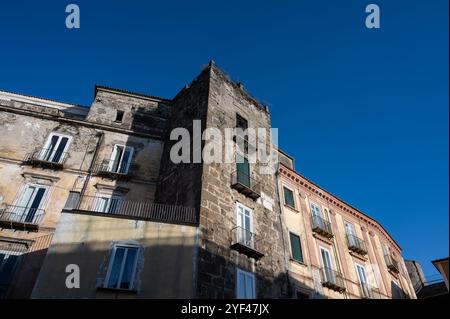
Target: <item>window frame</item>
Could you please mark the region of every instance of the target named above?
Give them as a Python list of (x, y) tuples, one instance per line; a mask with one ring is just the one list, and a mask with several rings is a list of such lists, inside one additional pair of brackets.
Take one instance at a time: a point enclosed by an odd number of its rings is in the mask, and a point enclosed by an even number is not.
[[(103, 283), (102, 288), (110, 290), (129, 291), (134, 291), (136, 290), (135, 286), (137, 270), (137, 266), (138, 260), (142, 250), (141, 246), (133, 244), (117, 243), (112, 246), (108, 263), (108, 267), (104, 282)], [(136, 250), (136, 256), (133, 264), (133, 268), (130, 283), (130, 288), (120, 288), (121, 280), (124, 273), (124, 269), (127, 256), (128, 252), (131, 248)], [(116, 287), (112, 288), (108, 286), (116, 255), (118, 248), (125, 248), (126, 252), (123, 257), (120, 268), (119, 273), (118, 281)]]
[[(289, 231), (289, 242), (291, 250), (291, 258), (295, 261), (303, 264), (305, 263), (301, 240), (301, 236), (291, 231)], [(291, 236), (294, 236), (298, 238), (299, 244), (299, 248), (300, 252), (301, 260), (299, 260), (295, 258), (293, 253), (292, 238)]]
[[(293, 209), (296, 209), (295, 196), (294, 197), (295, 192), (290, 188), (284, 185), (283, 186), (283, 194), (284, 204), (289, 207)], [(290, 191), (291, 192), (292, 198), (293, 206), (289, 205), (286, 200), (286, 190)]]
[[(236, 288), (235, 291), (235, 295), (236, 299), (256, 299), (256, 281), (255, 274), (252, 272), (246, 271), (238, 267), (236, 267), (236, 279), (235, 284)], [(244, 292), (245, 297), (241, 298), (242, 297), (239, 297), (240, 278), (240, 274), (244, 275), (245, 280), (247, 280), (247, 278), (251, 278), (253, 283), (252, 287), (253, 289), (252, 294), (253, 298), (249, 298), (245, 295), (247, 295), (247, 291)], [(244, 282), (244, 286), (246, 290), (246, 282)]]
[[(47, 137), (46, 141), (43, 148), (40, 153), (39, 158), (40, 160), (44, 160), (45, 155), (44, 151), (49, 149), (50, 144), (53, 136), (58, 136), (58, 139), (59, 138), (54, 150), (53, 149), (52, 153), (56, 151), (56, 150), (59, 146), (63, 137), (68, 138), (67, 142), (62, 153), (63, 154), (67, 152), (71, 143), (72, 139), (72, 136), (65, 134), (57, 132), (51, 132)], [(64, 158), (62, 155), (58, 161), (54, 161), (49, 159), (48, 162), (57, 163), (61, 164), (64, 160)], [(52, 154), (52, 156), (51, 154), (52, 160), (55, 155), (56, 154)]]
[[(134, 154), (134, 147), (125, 145), (123, 144), (114, 144), (113, 147), (110, 158), (110, 162), (108, 166), (108, 171), (115, 173), (124, 174), (128, 174)], [(125, 172), (120, 172), (120, 167), (121, 167), (126, 148), (130, 148), (130, 155), (127, 163)], [(122, 146), (123, 150), (123, 151), (120, 157), (118, 165), (116, 170), (113, 170), (114, 156), (117, 153), (116, 148), (117, 148)]]

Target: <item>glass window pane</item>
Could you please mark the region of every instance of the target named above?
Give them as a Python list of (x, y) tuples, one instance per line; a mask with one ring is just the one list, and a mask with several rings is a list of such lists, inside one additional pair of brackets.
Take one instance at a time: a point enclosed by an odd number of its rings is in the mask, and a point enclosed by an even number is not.
[(108, 281), (107, 286), (109, 288), (117, 288), (121, 269), (122, 263), (124, 257), (125, 249), (123, 248), (116, 248), (116, 251), (113, 258)]
[(245, 298), (245, 274), (241, 272), (238, 272), (238, 290), (237, 297), (238, 299), (242, 299)]
[(290, 240), (291, 244), (292, 256), (293, 259), (298, 261), (303, 262), (303, 260), (301, 248), (301, 244), (299, 236), (296, 235), (292, 233), (290, 233)]
[(131, 289), (132, 287), (133, 274), (135, 269), (135, 263), (138, 249), (136, 248), (128, 248), (127, 250), (127, 254), (124, 268), (123, 273), (121, 278), (120, 287), (122, 289)]
[(246, 277), (246, 299), (253, 299), (254, 297), (253, 293), (254, 289), (254, 285), (253, 276), (252, 277), (249, 273)]
[(291, 190), (284, 187), (284, 194), (285, 204), (293, 208), (295, 208), (295, 205), (293, 193)]

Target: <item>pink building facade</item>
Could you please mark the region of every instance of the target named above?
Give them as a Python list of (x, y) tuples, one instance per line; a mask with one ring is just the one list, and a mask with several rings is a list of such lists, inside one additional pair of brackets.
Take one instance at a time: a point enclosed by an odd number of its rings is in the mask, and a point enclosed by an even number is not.
[(294, 170), (293, 159), (285, 154), (280, 154), (282, 158), (279, 170), (279, 188), (285, 234), (286, 264), (293, 296), (300, 298), (364, 299), (399, 299), (416, 298), (402, 255), (401, 248), (380, 223), (315, 184)]

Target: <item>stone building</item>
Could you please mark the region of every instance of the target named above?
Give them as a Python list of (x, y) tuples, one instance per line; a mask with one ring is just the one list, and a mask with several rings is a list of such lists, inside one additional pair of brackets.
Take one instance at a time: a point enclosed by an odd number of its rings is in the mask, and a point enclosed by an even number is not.
[[(170, 297), (177, 298), (278, 297), (286, 294), (286, 279), (284, 267), (276, 189), (275, 175), (259, 175), (258, 163), (249, 163), (244, 153), (244, 163), (223, 165), (218, 163), (207, 164), (194, 159), (199, 148), (194, 140), (190, 144), (193, 163), (174, 164), (169, 157), (174, 142), (170, 138), (171, 129), (182, 127), (193, 133), (194, 120), (198, 120), (202, 129), (236, 127), (236, 118), (250, 126), (270, 128), (270, 118), (267, 109), (249, 96), (241, 86), (233, 82), (211, 62), (195, 80), (170, 100), (100, 86), (96, 86), (94, 100), (89, 108), (5, 92), (0, 95), (1, 119), (1, 169), (0, 193), (2, 197), (0, 216), (3, 296), (10, 298), (26, 297), (41, 298), (118, 298), (122, 297), (143, 298)], [(66, 280), (75, 265), (80, 271), (80, 288), (68, 289)]]
[(287, 262), (290, 284), (298, 298), (389, 299), (398, 299), (415, 298), (415, 293), (402, 256), (401, 248), (383, 227), (374, 219), (348, 204), (295, 171), (293, 158), (282, 152), (280, 158), (279, 179), (280, 197), (282, 197), (283, 225), (289, 246), (289, 257)]
[[(306, 297), (355, 298), (363, 297), (352, 260), (376, 265), (376, 283), (381, 295), (389, 298), (394, 296), (390, 284), (396, 282), (395, 292), (409, 294), (409, 278), (404, 276), (400, 248), (377, 222), (313, 184), (294, 171), (292, 159), (287, 154), (275, 152), (268, 109), (247, 93), (242, 84), (235, 83), (212, 61), (171, 100), (96, 85), (92, 106), (86, 107), (0, 91), (0, 295), (5, 298), (284, 298)], [(343, 288), (320, 277), (321, 263), (319, 245), (327, 245), (335, 254), (337, 270), (343, 271)], [(344, 218), (362, 226), (356, 233), (371, 242), (365, 255), (353, 245), (351, 249), (345, 245)], [(308, 218), (311, 213), (310, 201), (328, 209), (332, 226), (331, 234), (312, 228)], [(271, 163), (255, 155), (280, 156), (281, 164), (270, 173)], [(265, 133), (265, 139), (258, 133), (244, 130), (248, 128), (261, 128)], [(173, 161), (181, 144), (182, 162)], [(202, 153), (208, 152), (212, 160), (204, 160)], [(237, 133), (227, 134), (230, 128), (237, 129)], [(385, 259), (382, 249), (389, 253)], [(180, 143), (187, 138), (187, 144)]]

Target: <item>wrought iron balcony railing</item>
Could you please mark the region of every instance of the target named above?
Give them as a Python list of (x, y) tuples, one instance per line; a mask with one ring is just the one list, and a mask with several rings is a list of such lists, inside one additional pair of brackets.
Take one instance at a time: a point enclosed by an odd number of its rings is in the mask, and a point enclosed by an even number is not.
[(328, 238), (332, 238), (333, 236), (332, 228), (331, 227), (331, 223), (317, 215), (312, 215), (312, 230), (317, 233)]
[(399, 273), (400, 270), (398, 262), (390, 255), (389, 254), (385, 254), (384, 257), (386, 264), (389, 270), (395, 273)]
[(33, 208), (10, 205), (6, 205), (5, 207), (0, 209), (0, 224), (4, 227), (10, 227), (16, 229), (33, 230), (37, 230), (46, 212), (42, 209)]
[(230, 248), (231, 248), (252, 258), (259, 259), (265, 255), (258, 249), (258, 243), (256, 239), (256, 235), (252, 232), (242, 227), (237, 226), (232, 229), (232, 242)]
[(61, 169), (63, 166), (69, 152), (64, 152), (51, 149), (42, 149), (33, 152), (27, 153), (24, 159), (24, 163), (34, 166), (39, 166), (55, 168)]
[(109, 160), (107, 159), (93, 166), (93, 173), (97, 175), (110, 177), (114, 179), (127, 178), (131, 177), (132, 165), (122, 161), (114, 160)]
[(321, 269), (321, 278), (322, 284), (323, 286), (341, 293), (345, 291), (346, 289), (344, 283), (344, 279), (341, 273), (337, 271), (327, 267), (325, 267)]
[(346, 234), (347, 242), (348, 249), (357, 253), (361, 255), (365, 255), (367, 254), (367, 250), (365, 244), (363, 240), (354, 235), (348, 234)]
[(367, 283), (360, 283), (359, 287), (360, 291), (361, 298), (366, 299), (382, 299), (381, 296), (379, 289), (372, 286)]
[(129, 201), (119, 197), (95, 196), (84, 196), (74, 199), (72, 195), (70, 208), (67, 204), (64, 210), (69, 210), (87, 213), (100, 214), (104, 216), (126, 218), (159, 222), (176, 223), (193, 225), (197, 224), (197, 216), (194, 208), (190, 207), (179, 206), (156, 203), (149, 202)]
[(237, 170), (232, 173), (231, 180), (231, 186), (238, 191), (246, 196), (251, 198), (255, 200), (260, 197), (261, 192), (260, 189), (260, 183), (242, 171)]

